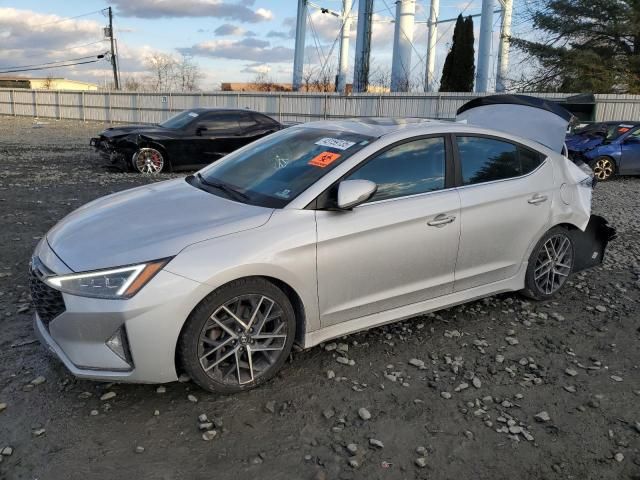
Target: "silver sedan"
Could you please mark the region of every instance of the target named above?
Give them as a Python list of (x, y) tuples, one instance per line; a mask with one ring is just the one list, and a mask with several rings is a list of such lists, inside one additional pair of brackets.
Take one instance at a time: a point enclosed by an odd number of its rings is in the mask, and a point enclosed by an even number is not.
[(77, 377), (112, 381), (171, 382), (183, 371), (204, 389), (230, 394), (264, 383), (282, 367), (295, 342), (305, 349), (336, 337), (501, 292), (522, 291), (531, 298), (545, 300), (559, 292), (572, 272), (600, 263), (610, 233), (602, 219), (590, 216), (591, 175), (567, 160), (558, 150), (542, 144), (549, 132), (517, 135), (471, 123), (381, 119), (314, 122), (283, 130), (240, 149), (194, 175), (132, 189), (98, 199), (73, 212), (54, 227), (38, 245), (31, 263), (31, 289), (36, 308), (35, 327), (40, 338)]

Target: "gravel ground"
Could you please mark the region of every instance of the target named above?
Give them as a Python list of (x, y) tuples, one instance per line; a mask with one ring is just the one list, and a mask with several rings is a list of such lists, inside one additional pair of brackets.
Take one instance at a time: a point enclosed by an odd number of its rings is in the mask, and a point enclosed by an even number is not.
[[(34, 340), (26, 272), (30, 255), (39, 238), (63, 215), (93, 198), (158, 179), (105, 171), (86, 143), (103, 125), (51, 120), (40, 126), (28, 118), (0, 117), (0, 314), (3, 320), (0, 347), (0, 479), (205, 479), (379, 479), (640, 479), (640, 178), (619, 178), (596, 187), (594, 210), (607, 217), (620, 233), (602, 267), (574, 277), (555, 302), (531, 303), (516, 294), (502, 295), (358, 334), (295, 355), (279, 377), (257, 390), (229, 397), (208, 394), (186, 380), (163, 386), (112, 384), (76, 380)], [(204, 413), (215, 425), (216, 437), (206, 441), (198, 427)], [(340, 356), (356, 361), (352, 367), (338, 362)]]

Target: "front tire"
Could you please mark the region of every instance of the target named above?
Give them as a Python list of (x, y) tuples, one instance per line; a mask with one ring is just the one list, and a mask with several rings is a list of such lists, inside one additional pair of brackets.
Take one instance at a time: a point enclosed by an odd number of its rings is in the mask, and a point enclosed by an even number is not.
[(529, 259), (525, 280), (525, 289), (521, 292), (526, 296), (535, 300), (546, 300), (554, 296), (564, 285), (572, 272), (575, 258), (573, 241), (567, 229), (560, 227), (554, 227), (545, 234), (535, 246)]
[(132, 157), (132, 166), (135, 171), (142, 174), (157, 174), (166, 170), (166, 159), (164, 154), (160, 150), (148, 147), (141, 148), (134, 153)]
[(181, 364), (193, 380), (205, 390), (226, 394), (236, 393), (256, 387), (273, 377), (284, 364), (291, 351), (295, 336), (296, 322), (294, 310), (287, 296), (273, 284), (262, 278), (248, 278), (234, 281), (216, 290), (201, 302), (188, 318), (179, 340), (179, 356)]
[(594, 175), (598, 181), (604, 181), (608, 180), (615, 174), (616, 170), (616, 165), (613, 159), (609, 157), (602, 156), (595, 159), (590, 165), (594, 173)]

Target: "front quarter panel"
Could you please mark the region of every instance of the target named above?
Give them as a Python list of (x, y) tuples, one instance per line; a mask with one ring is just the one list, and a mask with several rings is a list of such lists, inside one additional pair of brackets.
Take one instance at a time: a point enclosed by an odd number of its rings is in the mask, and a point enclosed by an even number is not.
[(174, 258), (166, 268), (170, 272), (207, 285), (213, 290), (236, 279), (252, 276), (272, 277), (288, 284), (298, 295), (302, 301), (305, 313), (305, 331), (312, 331), (319, 328), (318, 304), (316, 274), (316, 231), (315, 212), (311, 210), (295, 210), (286, 209), (275, 211), (268, 223), (259, 228), (220, 237), (191, 245)]

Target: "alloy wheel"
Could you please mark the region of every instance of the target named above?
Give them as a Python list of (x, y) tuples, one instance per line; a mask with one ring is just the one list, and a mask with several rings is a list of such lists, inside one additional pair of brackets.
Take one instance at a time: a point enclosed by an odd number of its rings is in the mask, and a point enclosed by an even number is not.
[(198, 342), (198, 359), (203, 370), (214, 381), (230, 386), (244, 385), (253, 382), (263, 375), (276, 363), (285, 347), (287, 339), (287, 324), (281, 306), (271, 298), (260, 294), (246, 294), (231, 299), (216, 309), (206, 322), (200, 334)]
[(564, 234), (556, 234), (549, 238), (542, 246), (537, 255), (534, 273), (534, 280), (539, 291), (547, 295), (551, 295), (560, 289), (563, 285), (571, 272), (573, 264), (573, 249), (570, 239)]
[(154, 174), (159, 173), (163, 170), (164, 164), (164, 159), (162, 155), (158, 150), (151, 148), (143, 148), (136, 152), (133, 157), (133, 163), (136, 170), (141, 173), (146, 174)]
[(606, 158), (599, 158), (595, 163), (593, 169), (594, 174), (597, 179), (601, 181), (606, 180), (612, 176), (614, 172), (614, 167), (613, 163), (610, 159)]

